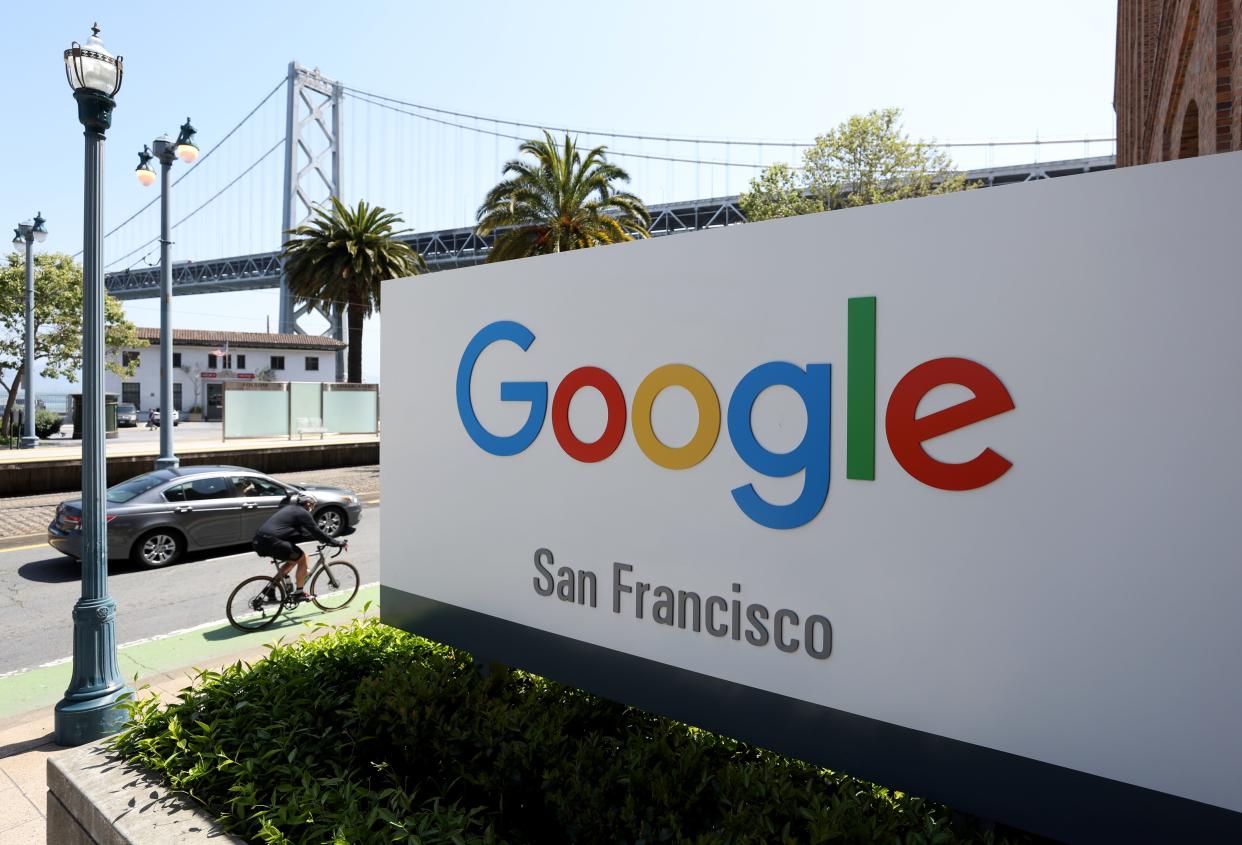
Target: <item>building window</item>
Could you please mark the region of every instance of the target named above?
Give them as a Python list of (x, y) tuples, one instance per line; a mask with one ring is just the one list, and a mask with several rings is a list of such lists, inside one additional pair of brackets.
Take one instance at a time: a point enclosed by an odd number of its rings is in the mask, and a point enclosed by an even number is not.
[(306, 356), (305, 361), (305, 371), (319, 371), (319, 360), (317, 356)]
[(172, 365), (175, 367), (181, 367), (181, 353), (175, 351), (172, 355)]
[(237, 369), (245, 369), (246, 365), (246, 358), (245, 354), (239, 354), (236, 356), (237, 360)]
[(232, 354), (224, 355), (221, 359), (222, 368), (227, 370), (232, 369)]
[(137, 409), (141, 409), (141, 384), (136, 382), (130, 382), (128, 383), (122, 383), (121, 402), (131, 404)]
[(217, 356), (213, 353), (208, 353), (208, 359), (207, 368), (213, 370), (218, 368), (218, 363)]
[(283, 370), (285, 367), (285, 363), (284, 356), (272, 355), (270, 361), (270, 369), (274, 370)]
[(128, 367), (132, 364), (138, 362), (140, 358), (140, 353), (136, 351), (122, 351), (122, 367)]
[(182, 409), (182, 385), (179, 381), (173, 384), (173, 408), (179, 411)]

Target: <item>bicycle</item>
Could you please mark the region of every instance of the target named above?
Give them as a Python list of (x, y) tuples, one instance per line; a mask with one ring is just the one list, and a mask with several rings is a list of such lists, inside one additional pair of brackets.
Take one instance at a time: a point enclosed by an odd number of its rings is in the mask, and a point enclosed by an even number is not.
[[(226, 614), (231, 625), (242, 631), (258, 631), (273, 624), (283, 611), (295, 609), (301, 602), (292, 597), (295, 590), (290, 574), (279, 576), (279, 568), (287, 562), (274, 559), (270, 562), (277, 567), (277, 574), (272, 576), (258, 575), (243, 580), (231, 593), (226, 604)], [(335, 560), (348, 546), (339, 547), (329, 560), (325, 558), (326, 543), (316, 547), (317, 560), (308, 574), (307, 584), (314, 604), (323, 612), (344, 608), (356, 595), (360, 585), (360, 577), (352, 562)]]

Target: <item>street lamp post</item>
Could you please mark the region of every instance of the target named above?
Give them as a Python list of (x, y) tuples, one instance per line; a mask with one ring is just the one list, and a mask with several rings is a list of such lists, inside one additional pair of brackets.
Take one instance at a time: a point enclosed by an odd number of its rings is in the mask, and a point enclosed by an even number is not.
[(122, 57), (110, 55), (99, 39), (97, 24), (85, 46), (74, 42), (64, 55), (66, 73), (73, 92), (85, 138), (83, 274), (83, 383), (81, 596), (73, 608), (74, 635), (73, 672), (69, 687), (55, 709), (55, 740), (62, 745), (81, 745), (115, 732), (125, 720), (117, 702), (131, 693), (122, 680), (118, 667), (115, 625), (116, 606), (107, 589), (107, 546), (105, 500), (106, 476), (103, 379), (104, 369), (103, 195), (102, 175), (104, 142), (123, 75)]
[(21, 222), (15, 229), (14, 244), (23, 244), (25, 248), (25, 286), (24, 393), (25, 397), (24, 432), (19, 444), (19, 448), (34, 448), (39, 446), (35, 428), (36, 414), (36, 403), (34, 385), (34, 330), (34, 286), (33, 243), (45, 241), (47, 235), (46, 222), (39, 211), (33, 221)]
[(161, 220), (160, 243), (161, 269), (160, 347), (160, 455), (155, 464), (157, 469), (176, 467), (180, 464), (173, 447), (173, 415), (173, 368), (171, 307), (172, 299), (172, 276), (170, 226), (170, 169), (175, 158), (191, 165), (197, 158), (199, 150), (192, 140), (196, 132), (188, 117), (174, 143), (166, 136), (161, 136), (139, 154), (140, 163), (136, 170), (138, 180), (144, 187), (154, 183), (155, 174), (149, 163), (153, 157), (161, 162)]

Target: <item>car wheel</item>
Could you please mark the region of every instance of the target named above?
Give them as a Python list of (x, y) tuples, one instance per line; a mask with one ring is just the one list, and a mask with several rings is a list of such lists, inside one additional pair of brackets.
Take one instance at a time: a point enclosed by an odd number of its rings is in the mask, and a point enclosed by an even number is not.
[(185, 541), (178, 532), (167, 529), (155, 529), (140, 537), (131, 549), (131, 560), (136, 564), (154, 568), (165, 566), (173, 563), (180, 559), (185, 550)]
[(322, 509), (316, 516), (317, 525), (327, 535), (334, 538), (340, 534), (347, 525), (345, 513), (341, 509), (330, 506)]

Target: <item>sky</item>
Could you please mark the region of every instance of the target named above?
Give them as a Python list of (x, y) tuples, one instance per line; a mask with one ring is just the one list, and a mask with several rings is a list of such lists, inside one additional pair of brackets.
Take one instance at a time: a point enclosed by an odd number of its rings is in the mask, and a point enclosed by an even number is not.
[[(137, 150), (192, 115), (201, 148), (221, 147), (194, 172), (175, 164), (174, 220), (198, 207), (279, 141), (284, 132), (284, 88), (278, 90), (230, 140), (219, 142), (298, 62), (357, 89), (451, 111), (553, 126), (703, 139), (809, 141), (854, 114), (896, 105), (910, 136), (945, 141), (1111, 138), (1116, 4), (1110, 0), (1046, 0), (1038, 6), (982, 0), (857, 2), (853, 0), (738, 2), (703, 0), (585, 4), (495, 2), (246, 3), (225, 1), (161, 9), (136, 4), (65, 2), (8, 9), (0, 43), (11, 98), (0, 137), (0, 159), (7, 163), (0, 199), (0, 224), (13, 225), (42, 211), (51, 234), (40, 249), (76, 253), (82, 245), (82, 135), (63, 69), (62, 51), (98, 21), (106, 48), (124, 56), (125, 73), (105, 151), (105, 226), (112, 229), (158, 195), (133, 179)], [(345, 199), (368, 198), (402, 214), (405, 224), (420, 230), (466, 225), (518, 141), (473, 131), (480, 129), (529, 136), (534, 130), (439, 115), (465, 128), (444, 126), (355, 100), (346, 106)], [(282, 149), (277, 149), (174, 233), (174, 261), (271, 250), (279, 244)], [(797, 159), (797, 150), (586, 137), (619, 152), (731, 162), (731, 166), (676, 165), (631, 157), (613, 159), (631, 172), (633, 190), (649, 202), (737, 193), (759, 169), (739, 166)], [(174, 327), (258, 331), (277, 321), (278, 293), (274, 290), (179, 297), (174, 304)], [(154, 263), (158, 217), (153, 207), (106, 241), (106, 260), (114, 270)], [(1109, 153), (1110, 144), (950, 150), (965, 167)], [(363, 377), (379, 381), (381, 317), (367, 322)], [(157, 299), (127, 302), (127, 315), (139, 326), (158, 326)], [(59, 381), (36, 389), (63, 390)]]

